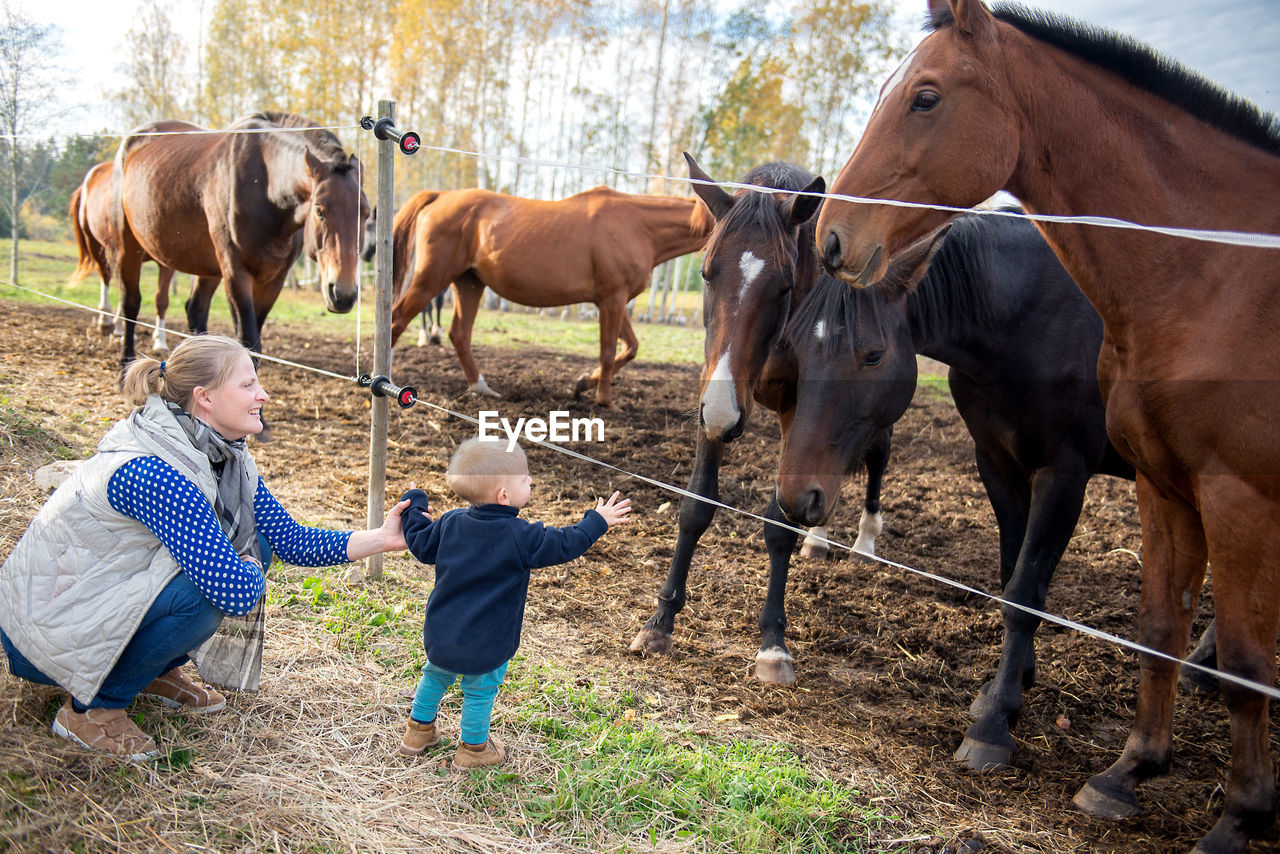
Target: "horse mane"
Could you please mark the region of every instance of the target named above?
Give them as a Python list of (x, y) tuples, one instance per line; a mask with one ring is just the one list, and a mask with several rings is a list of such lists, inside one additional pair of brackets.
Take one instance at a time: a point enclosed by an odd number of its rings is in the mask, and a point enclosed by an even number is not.
[[(1245, 98), (1229, 92), (1170, 58), (1160, 55), (1144, 44), (1130, 37), (1047, 12), (1032, 10), (1018, 4), (1002, 3), (992, 9), (993, 16), (1030, 36), (1116, 74), (1126, 81), (1239, 139), (1280, 157), (1280, 117), (1262, 110)], [(926, 29), (935, 30), (955, 24), (950, 9), (942, 9), (926, 23)]]
[(876, 328), (883, 327), (883, 319), (879, 313), (884, 301), (876, 299), (867, 299), (865, 294), (823, 271), (816, 278), (809, 293), (795, 306), (795, 301), (782, 335), (782, 341), (794, 349), (799, 341), (808, 336), (815, 336), (820, 325), (825, 331), (820, 337), (821, 355), (825, 358), (836, 358), (848, 347), (847, 330), (856, 329), (865, 306), (870, 305), (873, 311)]
[[(918, 338), (937, 340), (952, 339), (959, 327), (990, 327), (996, 322), (996, 311), (990, 300), (995, 285), (987, 280), (992, 267), (988, 260), (994, 230), (1005, 224), (1002, 217), (978, 214), (965, 214), (956, 218), (938, 248), (924, 277), (909, 294), (907, 305)], [(999, 211), (1022, 213), (1022, 209), (1016, 206), (1004, 206)]]
[(343, 174), (352, 168), (346, 152), (338, 138), (330, 130), (317, 127), (315, 121), (296, 114), (270, 111), (260, 111), (242, 117), (229, 126), (227, 130), (252, 128), (275, 127), (286, 129), (304, 128), (300, 133), (269, 135), (280, 144), (309, 148), (315, 156), (327, 161), (335, 173)]
[[(734, 203), (713, 230), (703, 252), (707, 257), (715, 254), (724, 235), (740, 233), (745, 230), (763, 233), (770, 249), (780, 257), (788, 257), (790, 253), (786, 224), (779, 215), (777, 206), (771, 194), (741, 189), (736, 195)], [(738, 182), (797, 193), (814, 180), (815, 176), (801, 167), (786, 162), (770, 162), (753, 168)], [(805, 225), (810, 225), (817, 220), (816, 215)], [(813, 253), (800, 251), (801, 258)], [(801, 271), (797, 268), (797, 279)]]

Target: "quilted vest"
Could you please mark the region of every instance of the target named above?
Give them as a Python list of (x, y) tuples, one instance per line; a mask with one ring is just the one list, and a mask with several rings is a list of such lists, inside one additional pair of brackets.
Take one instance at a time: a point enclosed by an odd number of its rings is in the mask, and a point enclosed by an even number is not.
[[(158, 594), (182, 570), (170, 553), (144, 524), (111, 508), (107, 495), (109, 479), (123, 464), (142, 456), (159, 456), (195, 484), (213, 508), (218, 486), (208, 458), (192, 446), (188, 436), (160, 397), (153, 395), (139, 408), (107, 432), (93, 455), (51, 495), (0, 570), (0, 626), (20, 652), (35, 666), (84, 704), (92, 700)], [(259, 474), (250, 459), (250, 476), (255, 483)]]

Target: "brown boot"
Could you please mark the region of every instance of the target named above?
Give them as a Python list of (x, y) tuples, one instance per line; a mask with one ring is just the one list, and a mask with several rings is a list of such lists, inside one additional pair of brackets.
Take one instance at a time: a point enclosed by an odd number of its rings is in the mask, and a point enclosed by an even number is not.
[(188, 678), (179, 667), (171, 670), (156, 679), (143, 690), (142, 695), (158, 699), (167, 706), (198, 714), (208, 714), (222, 710), (226, 704), (225, 697), (214, 689), (202, 683), (197, 683)]
[(474, 745), (459, 741), (452, 763), (453, 770), (466, 770), (475, 768), (500, 765), (505, 759), (505, 751), (501, 743), (491, 736), (483, 745)]
[(406, 724), (406, 731), (399, 748), (400, 753), (407, 756), (419, 756), (428, 748), (438, 743), (439, 737), (434, 720), (429, 723), (421, 723), (411, 718)]
[(91, 708), (82, 713), (75, 711), (69, 698), (56, 715), (52, 725), (54, 734), (72, 741), (90, 750), (111, 755), (125, 760), (138, 762), (154, 759), (160, 752), (154, 740), (141, 731), (129, 717), (124, 709)]

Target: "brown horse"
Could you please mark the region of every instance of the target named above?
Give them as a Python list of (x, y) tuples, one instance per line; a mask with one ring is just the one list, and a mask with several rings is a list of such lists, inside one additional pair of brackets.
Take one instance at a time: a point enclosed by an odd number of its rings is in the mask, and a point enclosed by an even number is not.
[[(133, 321), (136, 317), (139, 267), (148, 258), (206, 281), (225, 281), (238, 336), (248, 347), (259, 352), (262, 326), (290, 269), (303, 250), (317, 262), (327, 309), (338, 314), (348, 312), (355, 304), (358, 286), (359, 256), (369, 206), (360, 184), (360, 165), (354, 155), (348, 156), (335, 136), (302, 116), (257, 112), (216, 133), (182, 121), (162, 121), (143, 127), (123, 139), (117, 152), (113, 177), (112, 230), (120, 250), (115, 262), (126, 293), (125, 363), (133, 358)], [(200, 287), (188, 306), (188, 321), (194, 331), (204, 330), (212, 288)]]
[(393, 308), (392, 343), (437, 294), (453, 283), (454, 309), (449, 335), (471, 391), (497, 396), (486, 384), (472, 355), (471, 331), (485, 286), (513, 303), (543, 308), (591, 301), (600, 310), (600, 367), (578, 378), (574, 396), (595, 385), (597, 406), (611, 406), (611, 378), (636, 355), (638, 344), (625, 305), (647, 287), (652, 269), (662, 262), (700, 249), (715, 223), (708, 210), (696, 199), (625, 194), (603, 186), (557, 201), (532, 200), (479, 189), (419, 192), (397, 211), (394, 228), (394, 280), (399, 285), (411, 273)]
[[(1276, 119), (1125, 39), (1016, 7), (1001, 7), (994, 15), (976, 0), (932, 1), (932, 31), (884, 86), (865, 133), (831, 189), (847, 195), (969, 207), (1004, 187), (1034, 213), (1099, 215), (1175, 227), (1278, 233), (1280, 225), (1280, 141)], [(1175, 659), (1183, 654), (1208, 561), (1213, 567), (1220, 668), (1266, 686), (1273, 686), (1280, 596), (1280, 447), (1273, 435), (1280, 418), (1280, 264), (1276, 252), (1124, 229), (1045, 222), (1039, 228), (1105, 323), (1098, 369), (1110, 438), (1135, 468), (1144, 546), (1140, 623), (1142, 643)], [(1274, 779), (1268, 747), (1268, 696), (1223, 679), (1232, 735), (1232, 758), (1223, 814), (1195, 851), (1238, 852), (1274, 819)], [(1074, 802), (1093, 814), (1122, 818), (1138, 812), (1136, 785), (1170, 765), (1177, 661), (1144, 655), (1134, 727), (1119, 760), (1080, 789)], [(820, 218), (817, 239), (826, 263), (856, 285), (874, 281), (894, 254), (949, 217), (946, 212), (873, 204), (830, 202)]]
[[(92, 167), (71, 195), (68, 214), (75, 235), (78, 253), (78, 263), (69, 280), (69, 284), (76, 284), (95, 271), (99, 275), (100, 291), (98, 324), (104, 335), (115, 333), (123, 336), (122, 316), (124, 305), (114, 319), (110, 315), (111, 308), (109, 296), (114, 264), (114, 249), (110, 232), (110, 213), (112, 162), (103, 162)], [(168, 350), (165, 324), (174, 269), (158, 264), (156, 302), (157, 322), (152, 334), (154, 351), (164, 352)]]

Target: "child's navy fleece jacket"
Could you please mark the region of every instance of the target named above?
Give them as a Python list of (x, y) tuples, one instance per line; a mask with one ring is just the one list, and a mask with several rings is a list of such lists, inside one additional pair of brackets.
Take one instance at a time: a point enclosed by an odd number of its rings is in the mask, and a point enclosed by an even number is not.
[(432, 664), (454, 673), (475, 675), (490, 672), (513, 656), (519, 645), (531, 569), (564, 563), (583, 555), (609, 528), (603, 517), (593, 509), (578, 524), (561, 529), (519, 519), (517, 508), (493, 503), (449, 511), (434, 521), (425, 516), (429, 500), (424, 490), (414, 489), (401, 496), (411, 502), (402, 515), (404, 537), (411, 553), (422, 562), (435, 565), (435, 584), (428, 600), (423, 635), (426, 654)]

